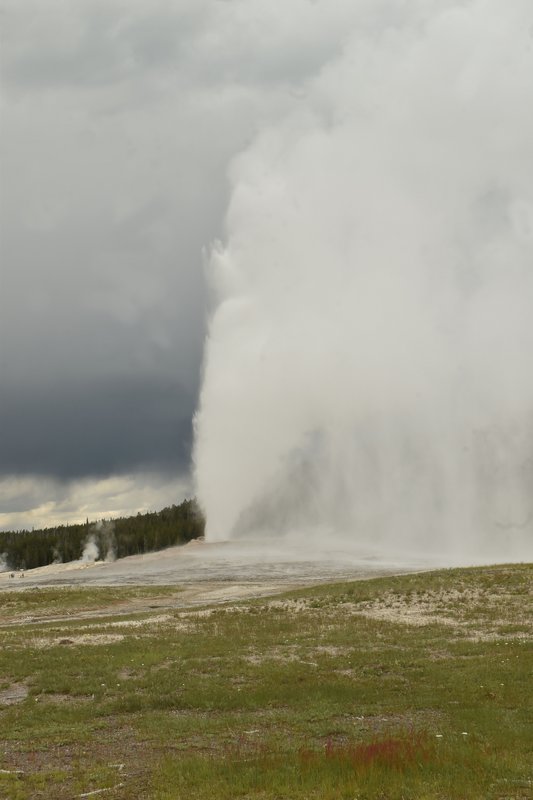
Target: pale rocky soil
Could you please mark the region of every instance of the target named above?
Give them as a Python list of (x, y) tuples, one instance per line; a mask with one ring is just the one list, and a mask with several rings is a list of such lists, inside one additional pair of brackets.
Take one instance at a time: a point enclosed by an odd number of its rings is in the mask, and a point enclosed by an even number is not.
[[(466, 588), (443, 591), (426, 591), (402, 595), (387, 592), (372, 600), (355, 603), (343, 602), (336, 606), (336, 614), (357, 615), (401, 625), (413, 626), (444, 625), (474, 641), (504, 639), (508, 638), (530, 640), (533, 635), (533, 584), (520, 595), (507, 592), (504, 585), (483, 589)], [(312, 600), (273, 600), (267, 605), (272, 608), (281, 608), (290, 613), (296, 614), (312, 610)]]
[(374, 619), (415, 626), (423, 626), (436, 624), (445, 625), (467, 634), (470, 639), (479, 641), (509, 638), (510, 633), (509, 626), (513, 628), (512, 637), (518, 639), (530, 639), (533, 634), (533, 619), (526, 609), (531, 609), (533, 597), (533, 587), (530, 586), (527, 595), (508, 594), (503, 586), (499, 588), (457, 591), (427, 591), (423, 593), (399, 597), (387, 594), (373, 601), (352, 609), (352, 613), (359, 613)]
[[(269, 595), (288, 590), (290, 585), (263, 583), (227, 586), (209, 584), (193, 585), (175, 596), (133, 601), (105, 609), (75, 612), (63, 617), (42, 617), (41, 621), (55, 624), (42, 632), (33, 627), (27, 639), (17, 639), (16, 647), (103, 646), (123, 640), (127, 634), (141, 639), (169, 629), (184, 631), (194, 629), (197, 620), (219, 613), (240, 614), (243, 608), (235, 603), (242, 599), (263, 598), (264, 602), (257, 607), (258, 614), (281, 610), (294, 616), (302, 613), (317, 615), (317, 624), (333, 610), (315, 605), (313, 599), (271, 599)], [(373, 600), (358, 602), (340, 602), (335, 605), (335, 617), (363, 616), (406, 626), (446, 625), (456, 634), (472, 641), (517, 639), (530, 642), (533, 632), (533, 617), (523, 609), (532, 605), (533, 587), (529, 588), (528, 596), (507, 594), (504, 586), (488, 589), (440, 591), (427, 591), (405, 595), (386, 593)], [(301, 654), (288, 645), (262, 653), (250, 653), (247, 659), (251, 664), (266, 660), (281, 661), (301, 660)], [(0, 705), (22, 701), (26, 696), (22, 687), (13, 687), (5, 695), (0, 692)], [(313, 666), (312, 658), (325, 654), (336, 656), (343, 654), (338, 648), (319, 646), (306, 652), (309, 665)], [(116, 619), (117, 613), (138, 616), (134, 618)], [(85, 622), (72, 631), (71, 622), (77, 620)], [(36, 618), (26, 618), (21, 622), (36, 623)], [(20, 616), (13, 624), (21, 625)], [(164, 606), (169, 613), (160, 613)]]

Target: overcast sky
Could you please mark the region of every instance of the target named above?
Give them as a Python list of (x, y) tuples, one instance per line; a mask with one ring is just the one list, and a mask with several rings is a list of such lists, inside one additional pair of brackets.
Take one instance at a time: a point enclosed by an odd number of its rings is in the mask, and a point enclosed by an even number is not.
[(189, 490), (192, 418), (197, 402), (208, 300), (204, 277), (205, 251), (223, 231), (228, 166), (270, 119), (304, 96), (306, 83), (341, 46), (349, 5), (340, 1), (329, 13), (327, 4), (295, 0), (282, 4), (243, 0), (1, 0), (0, 4), (1, 60), (0, 486), (0, 528), (18, 528), (84, 518), (123, 514), (180, 501)]

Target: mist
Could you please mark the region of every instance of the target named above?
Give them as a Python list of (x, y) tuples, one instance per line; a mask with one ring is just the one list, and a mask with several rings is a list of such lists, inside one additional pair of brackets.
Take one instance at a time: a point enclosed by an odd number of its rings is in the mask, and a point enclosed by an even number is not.
[(113, 520), (100, 520), (90, 526), (88, 534), (84, 542), (82, 554), (80, 559), (82, 563), (93, 562), (99, 560), (103, 560), (107, 562), (112, 562), (116, 560), (116, 548), (115, 525)]
[(206, 513), (208, 540), (286, 536), (307, 546), (340, 541), (363, 552), (448, 555), (457, 560), (530, 558), (533, 552), (533, 14), (528, 2), (468, 2), (354, 3), (342, 40), (279, 116), (232, 163), (224, 239), (213, 246), (207, 266), (213, 301), (204, 361), (203, 383), (195, 423), (194, 465), (197, 496)]

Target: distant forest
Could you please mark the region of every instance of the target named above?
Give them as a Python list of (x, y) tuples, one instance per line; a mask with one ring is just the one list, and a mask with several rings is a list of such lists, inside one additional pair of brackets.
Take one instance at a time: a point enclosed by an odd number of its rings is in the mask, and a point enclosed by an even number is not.
[(0, 532), (0, 565), (11, 570), (24, 570), (59, 562), (79, 560), (113, 559), (162, 549), (203, 536), (205, 528), (205, 519), (196, 501), (190, 499), (159, 511), (128, 517), (69, 525), (63, 525), (43, 529)]

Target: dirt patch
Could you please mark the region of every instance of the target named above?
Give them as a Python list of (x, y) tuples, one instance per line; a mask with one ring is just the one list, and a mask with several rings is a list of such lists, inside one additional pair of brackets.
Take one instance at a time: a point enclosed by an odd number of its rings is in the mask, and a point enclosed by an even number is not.
[(75, 635), (67, 637), (36, 637), (28, 640), (27, 646), (39, 649), (45, 649), (57, 646), (100, 646), (107, 645), (121, 641), (126, 637), (122, 634), (84, 634), (80, 635)]
[(440, 712), (431, 710), (422, 710), (404, 714), (388, 714), (367, 716), (347, 715), (333, 718), (332, 722), (344, 728), (353, 726), (361, 732), (382, 735), (406, 730), (414, 732), (425, 730), (432, 732), (439, 729), (444, 715)]
[(244, 662), (254, 665), (260, 665), (268, 662), (291, 663), (297, 662), (303, 664), (314, 667), (319, 665), (311, 659), (323, 656), (338, 657), (346, 654), (350, 652), (351, 648), (347, 647), (325, 646), (319, 646), (303, 649), (299, 645), (274, 646), (263, 652), (254, 651), (247, 654), (243, 657)]
[(73, 695), (62, 693), (48, 693), (44, 694), (41, 694), (35, 697), (35, 702), (42, 704), (58, 705), (71, 704), (78, 705), (90, 702), (94, 699), (90, 696), (84, 695)]
[(262, 607), (262, 611), (275, 610), (285, 611), (296, 614), (305, 611), (310, 612), (309, 600), (299, 599), (294, 600), (290, 599), (285, 599), (283, 600), (277, 600), (269, 601), (267, 605)]
[(139, 672), (128, 668), (124, 668), (119, 671), (117, 676), (121, 681), (133, 679), (137, 678), (139, 676)]
[[(28, 751), (21, 750), (18, 741), (7, 741), (2, 744), (4, 774), (14, 775), (21, 792), (17, 797), (52, 797), (56, 800), (68, 800), (97, 791), (102, 787), (88, 777), (80, 779), (80, 764), (93, 764), (94, 768), (107, 774), (116, 792), (101, 793), (93, 796), (143, 798), (148, 798), (150, 769), (154, 759), (159, 760), (171, 751), (172, 747), (162, 747), (138, 741), (136, 733), (127, 726), (118, 727), (115, 720), (110, 720), (99, 732), (98, 737), (92, 737), (86, 742), (75, 744), (54, 744), (50, 742), (38, 742)], [(54, 780), (52, 793), (46, 789), (30, 794), (34, 776), (47, 776), (47, 773), (63, 773), (61, 785)], [(125, 785), (123, 789), (116, 789), (119, 782)]]
[(150, 626), (162, 625), (163, 624), (173, 620), (172, 616), (168, 614), (162, 614), (141, 619), (129, 620), (119, 620), (111, 622), (107, 622), (98, 626), (93, 625), (83, 626), (84, 628), (89, 629), (97, 627), (100, 628), (140, 628)]
[(340, 646), (323, 645), (312, 648), (311, 653), (314, 655), (325, 655), (333, 657), (338, 657), (350, 652), (351, 648)]
[(459, 627), (458, 621), (454, 618), (442, 615), (429, 613), (427, 607), (423, 605), (403, 604), (399, 603), (392, 607), (388, 607), (378, 606), (373, 608), (369, 608), (358, 612), (363, 616), (374, 619), (395, 623), (400, 623), (417, 627), (438, 624), (454, 627)]
[(25, 684), (19, 683), (14, 683), (8, 688), (0, 691), (0, 706), (8, 706), (20, 703), (24, 701), (28, 695), (29, 690)]
[(164, 615), (148, 616), (138, 619), (122, 620), (98, 622), (77, 626), (77, 630), (100, 631), (111, 629), (121, 629), (142, 628), (159, 626), (163, 626), (174, 621), (174, 617), (169, 614), (162, 614)]

